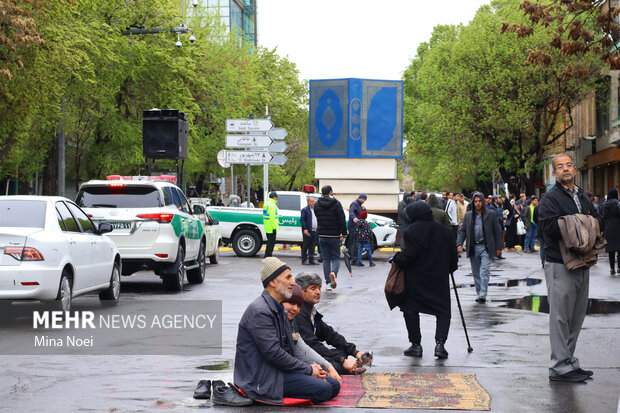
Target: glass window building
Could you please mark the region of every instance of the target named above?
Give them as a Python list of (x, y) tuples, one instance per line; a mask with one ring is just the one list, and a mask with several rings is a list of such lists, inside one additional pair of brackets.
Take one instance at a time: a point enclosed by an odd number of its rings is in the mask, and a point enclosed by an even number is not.
[(244, 40), (256, 46), (257, 44), (257, 35), (256, 31), (257, 26), (256, 13), (256, 0), (202, 0), (202, 5), (206, 7), (209, 12), (218, 12), (222, 21), (231, 33), (236, 33), (244, 38)]

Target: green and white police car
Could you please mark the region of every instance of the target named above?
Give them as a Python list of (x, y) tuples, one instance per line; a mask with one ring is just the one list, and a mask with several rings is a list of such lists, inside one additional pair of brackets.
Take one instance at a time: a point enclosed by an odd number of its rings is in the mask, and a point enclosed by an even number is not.
[(76, 202), (91, 218), (94, 223), (107, 222), (113, 225), (114, 230), (106, 235), (115, 242), (121, 255), (123, 275), (130, 275), (141, 270), (151, 270), (161, 277), (166, 288), (175, 291), (182, 291), (185, 276), (189, 283), (203, 283), (205, 276), (205, 261), (207, 240), (205, 228), (198, 215), (199, 211), (192, 210), (182, 190), (174, 184), (176, 177), (168, 175), (162, 175), (154, 177), (132, 177), (112, 175), (105, 180), (92, 180), (82, 184), (76, 197)]

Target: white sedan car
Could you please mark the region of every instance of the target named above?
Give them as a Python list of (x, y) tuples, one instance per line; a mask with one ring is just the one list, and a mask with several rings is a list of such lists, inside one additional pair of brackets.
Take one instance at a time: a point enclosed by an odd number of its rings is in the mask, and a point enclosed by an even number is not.
[(98, 292), (103, 305), (113, 305), (118, 302), (120, 291), (121, 260), (117, 247), (104, 233), (112, 231), (112, 225), (103, 223), (97, 228), (85, 213), (71, 201), (62, 197), (32, 196), (0, 196), (0, 300), (5, 303), (17, 300), (52, 300), (57, 309), (67, 311), (71, 309), (72, 298), (85, 293)]

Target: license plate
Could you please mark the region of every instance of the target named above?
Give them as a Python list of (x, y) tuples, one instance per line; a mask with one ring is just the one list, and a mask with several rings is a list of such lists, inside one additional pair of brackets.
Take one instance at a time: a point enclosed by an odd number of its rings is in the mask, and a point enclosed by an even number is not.
[(126, 222), (110, 222), (110, 223), (114, 229), (130, 229), (131, 227), (130, 223)]

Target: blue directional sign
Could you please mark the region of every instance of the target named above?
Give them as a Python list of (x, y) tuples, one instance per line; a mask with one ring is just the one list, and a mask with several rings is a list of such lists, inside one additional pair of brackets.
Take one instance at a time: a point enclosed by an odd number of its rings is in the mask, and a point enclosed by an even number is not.
[(354, 79), (317, 80), (310, 80), (310, 107), (309, 154), (310, 158), (402, 158), (403, 144), (403, 81), (397, 81)]

